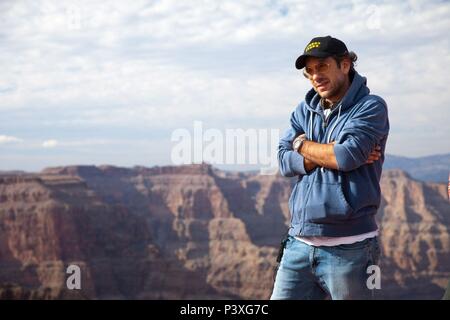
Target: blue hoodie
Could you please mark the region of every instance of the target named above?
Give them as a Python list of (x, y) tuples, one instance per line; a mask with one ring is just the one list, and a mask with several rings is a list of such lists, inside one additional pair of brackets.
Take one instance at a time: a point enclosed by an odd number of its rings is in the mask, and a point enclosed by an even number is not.
[[(357, 235), (376, 230), (377, 226), (374, 217), (380, 205), (381, 195), (379, 183), (381, 176), (385, 148), (389, 131), (389, 124), (387, 106), (383, 99), (375, 95), (371, 95), (366, 83), (366, 79), (355, 72), (351, 85), (339, 105), (333, 108), (326, 124), (320, 101), (320, 96), (312, 89), (307, 93), (305, 98), (291, 114), (290, 126), (280, 140), (278, 151), (279, 170), (282, 175), (288, 177), (299, 176), (289, 199), (289, 207), (291, 215), (289, 234), (293, 236), (324, 236), (337, 237)], [(293, 150), (292, 145), (294, 138), (305, 132), (309, 140), (321, 143), (329, 143), (335, 141), (334, 150), (339, 170), (317, 167), (309, 172), (305, 172), (303, 156)], [(370, 153), (377, 144), (381, 146), (381, 158), (371, 164), (365, 164)]]

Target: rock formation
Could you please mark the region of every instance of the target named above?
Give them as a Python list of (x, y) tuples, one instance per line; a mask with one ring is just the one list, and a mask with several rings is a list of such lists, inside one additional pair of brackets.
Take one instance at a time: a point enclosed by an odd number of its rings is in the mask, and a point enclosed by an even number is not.
[[(7, 299), (107, 299), (267, 299), (271, 291), (278, 244), (287, 227), (289, 212), (287, 204), (293, 181), (278, 175), (268, 176), (246, 173), (223, 172), (208, 165), (121, 168), (112, 166), (76, 166), (49, 168), (35, 174), (17, 173), (0, 175), (0, 298)], [(417, 182), (401, 170), (390, 170), (383, 173), (382, 184), (383, 201), (378, 215), (382, 244), (382, 290), (378, 293), (379, 298), (436, 299), (441, 297), (450, 275), (450, 218), (446, 184)], [(81, 290), (69, 290), (66, 286), (66, 269), (73, 263), (81, 268)]]

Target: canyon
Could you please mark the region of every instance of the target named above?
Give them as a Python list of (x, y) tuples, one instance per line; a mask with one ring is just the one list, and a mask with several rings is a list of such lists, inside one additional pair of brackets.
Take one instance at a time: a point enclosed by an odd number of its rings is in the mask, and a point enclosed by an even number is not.
[[(180, 166), (142, 167), (127, 168), (111, 166), (68, 166), (47, 168), (38, 173), (4, 172), (0, 173), (0, 299), (268, 299), (272, 288), (279, 243), (287, 229), (289, 221), (288, 199), (295, 180), (276, 175), (222, 171), (205, 163)], [(384, 170), (381, 182), (382, 200), (377, 219), (380, 228), (382, 287), (376, 295), (379, 299), (441, 299), (450, 277), (450, 210), (446, 184), (416, 180), (402, 170)], [(66, 287), (67, 267), (74, 264), (81, 269), (81, 290), (70, 290)]]

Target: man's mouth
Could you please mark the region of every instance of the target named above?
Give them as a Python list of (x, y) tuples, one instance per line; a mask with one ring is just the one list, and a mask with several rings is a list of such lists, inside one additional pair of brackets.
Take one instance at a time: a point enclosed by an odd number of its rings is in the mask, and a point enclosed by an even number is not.
[(320, 89), (321, 91), (326, 88), (329, 82), (330, 81), (325, 81), (323, 82), (322, 82), (316, 85), (317, 89)]

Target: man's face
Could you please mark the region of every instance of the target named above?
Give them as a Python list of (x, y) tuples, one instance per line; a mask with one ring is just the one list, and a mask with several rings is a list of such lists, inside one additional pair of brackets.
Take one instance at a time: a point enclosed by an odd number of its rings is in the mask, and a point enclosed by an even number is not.
[(324, 58), (308, 57), (306, 61), (304, 72), (308, 75), (308, 79), (310, 80), (316, 92), (323, 98), (332, 100), (334, 97), (340, 96), (348, 78), (348, 74), (350, 66), (349, 62), (345, 60), (341, 62), (340, 67), (338, 67), (337, 62), (331, 57)]

